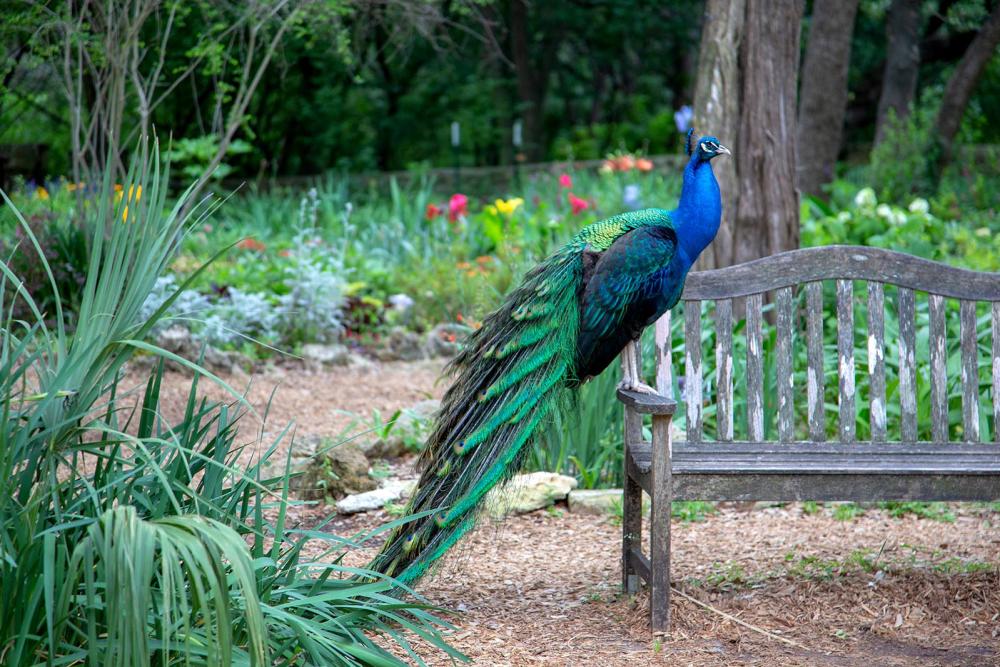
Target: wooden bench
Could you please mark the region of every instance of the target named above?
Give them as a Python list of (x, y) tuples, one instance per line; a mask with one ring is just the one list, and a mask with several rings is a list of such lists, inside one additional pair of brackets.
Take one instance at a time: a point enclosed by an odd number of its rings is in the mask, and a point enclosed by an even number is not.
[[(623, 589), (631, 595), (643, 580), (650, 586), (652, 630), (667, 631), (670, 617), (670, 521), (672, 500), (764, 501), (991, 501), (1000, 499), (1000, 349), (1000, 274), (973, 272), (878, 248), (832, 246), (792, 251), (729, 268), (690, 274), (683, 295), (685, 439), (672, 443), (671, 424), (675, 411), (670, 312), (655, 324), (656, 394), (617, 393), (625, 408), (625, 477), (622, 556)], [(703, 306), (713, 301), (714, 330), (705, 328), (715, 347), (715, 372), (703, 372)], [(856, 373), (854, 311), (867, 319), (867, 346), (860, 347), (867, 372)], [(652, 497), (650, 553), (647, 558), (641, 547), (643, 489)], [(867, 282), (867, 299), (855, 297), (854, 280)], [(836, 328), (836, 343), (824, 348), (823, 331)], [(887, 417), (887, 366), (894, 376), (890, 378), (891, 424)], [(643, 440), (644, 415), (651, 415), (651, 441)], [(827, 416), (838, 419), (836, 433), (827, 433)], [(824, 309), (824, 284), (836, 316)], [(886, 323), (897, 342), (886, 346)], [(948, 384), (948, 367), (961, 379)], [(735, 330), (733, 314), (746, 312)], [(856, 385), (868, 395), (859, 402)], [(706, 433), (706, 414), (715, 425)], [(832, 356), (824, 369), (824, 349)], [(826, 391), (827, 370), (831, 380), (830, 393)], [(625, 350), (640, 355), (639, 345)]]

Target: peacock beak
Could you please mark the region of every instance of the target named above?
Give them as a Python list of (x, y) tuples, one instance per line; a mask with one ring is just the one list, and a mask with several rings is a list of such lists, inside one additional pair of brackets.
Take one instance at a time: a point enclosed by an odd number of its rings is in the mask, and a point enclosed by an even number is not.
[(717, 149), (716, 151), (716, 155), (721, 154), (732, 155), (730, 150), (726, 147), (720, 144), (719, 144)]

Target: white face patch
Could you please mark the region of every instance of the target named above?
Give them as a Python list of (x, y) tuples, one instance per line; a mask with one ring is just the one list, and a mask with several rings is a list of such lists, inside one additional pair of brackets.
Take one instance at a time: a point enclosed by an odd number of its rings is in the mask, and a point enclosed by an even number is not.
[(719, 146), (715, 143), (706, 141), (700, 143), (700, 148), (702, 152), (709, 153), (714, 153), (718, 151)]

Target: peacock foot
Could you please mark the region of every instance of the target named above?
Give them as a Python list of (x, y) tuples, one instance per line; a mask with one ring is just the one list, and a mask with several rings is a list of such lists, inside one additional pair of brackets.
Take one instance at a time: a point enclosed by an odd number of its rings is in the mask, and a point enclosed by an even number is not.
[(626, 378), (621, 381), (618, 385), (618, 389), (626, 391), (649, 394), (658, 394), (657, 390), (646, 383)]

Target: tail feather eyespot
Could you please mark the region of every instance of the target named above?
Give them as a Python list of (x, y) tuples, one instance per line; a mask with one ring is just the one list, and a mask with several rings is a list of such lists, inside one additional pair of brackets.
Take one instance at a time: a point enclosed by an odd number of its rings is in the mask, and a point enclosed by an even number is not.
[(448, 522), (448, 510), (443, 510), (439, 512), (433, 517), (438, 528), (443, 528), (447, 526)]
[(442, 477), (448, 474), (451, 470), (452, 462), (448, 459), (437, 473), (437, 477)]
[[(457, 442), (453, 444), (453, 451), (458, 455), (462, 455), (468, 451), (468, 446), (466, 440), (462, 440)], [(450, 465), (450, 461), (449, 461), (447, 465)]]

